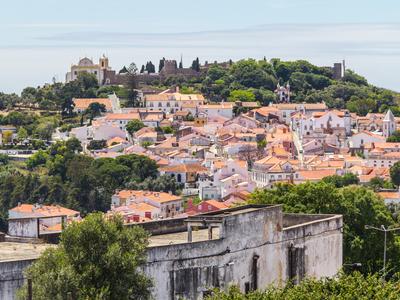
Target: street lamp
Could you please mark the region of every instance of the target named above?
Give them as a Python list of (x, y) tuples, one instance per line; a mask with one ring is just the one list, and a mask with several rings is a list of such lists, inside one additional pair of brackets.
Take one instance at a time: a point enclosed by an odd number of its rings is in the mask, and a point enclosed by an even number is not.
[(368, 230), (370, 229), (375, 230), (382, 232), (384, 232), (384, 246), (383, 265), (383, 270), (382, 268), (383, 274), (385, 274), (386, 262), (387, 238), (387, 232), (395, 231), (400, 230), (400, 227), (396, 228), (394, 228), (386, 229), (384, 225), (380, 225), (382, 226), (380, 228), (369, 225), (365, 225), (365, 229)]

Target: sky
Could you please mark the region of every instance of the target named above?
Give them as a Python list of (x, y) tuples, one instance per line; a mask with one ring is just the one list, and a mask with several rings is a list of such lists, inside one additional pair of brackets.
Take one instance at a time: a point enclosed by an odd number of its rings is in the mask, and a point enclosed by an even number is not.
[(51, 0), (15, 0), (2, 3), (0, 23), (0, 91), (20, 93), (24, 87), (43, 85), (54, 77), (59, 81), (63, 81), (70, 65), (85, 56), (97, 60), (103, 53), (109, 57), (111, 66), (118, 71), (123, 66), (134, 62), (139, 66), (150, 60), (156, 63), (163, 57), (179, 60), (182, 54), (185, 66), (190, 65), (192, 60), (197, 57), (202, 61), (254, 58), (258, 59), (278, 57), (285, 60), (306, 59), (318, 65), (328, 65), (345, 60), (347, 67), (356, 71), (378, 86), (400, 91), (398, 71), (400, 67), (400, 1), (396, 0), (284, 0), (203, 0), (199, 1), (181, 0), (149, 0), (145, 1), (123, 0), (71, 0), (62, 2)]

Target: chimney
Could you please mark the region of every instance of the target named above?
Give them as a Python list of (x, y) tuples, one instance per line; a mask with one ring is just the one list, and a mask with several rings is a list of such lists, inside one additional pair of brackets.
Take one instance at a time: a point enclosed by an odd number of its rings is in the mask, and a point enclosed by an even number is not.
[(147, 218), (151, 219), (151, 212), (145, 212), (145, 218)]

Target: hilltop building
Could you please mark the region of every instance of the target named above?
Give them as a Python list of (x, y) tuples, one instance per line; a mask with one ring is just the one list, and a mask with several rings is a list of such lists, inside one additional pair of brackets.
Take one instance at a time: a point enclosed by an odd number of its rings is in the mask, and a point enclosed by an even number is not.
[(79, 74), (84, 72), (96, 75), (99, 85), (115, 84), (117, 80), (115, 71), (110, 68), (109, 63), (109, 59), (104, 54), (99, 60), (98, 64), (93, 63), (92, 59), (85, 57), (79, 60), (78, 64), (71, 65), (70, 71), (66, 73), (66, 83), (73, 81), (77, 79)]
[(383, 120), (383, 135), (386, 139), (387, 138), (393, 134), (396, 129), (396, 123), (395, 118), (393, 114), (389, 108)]

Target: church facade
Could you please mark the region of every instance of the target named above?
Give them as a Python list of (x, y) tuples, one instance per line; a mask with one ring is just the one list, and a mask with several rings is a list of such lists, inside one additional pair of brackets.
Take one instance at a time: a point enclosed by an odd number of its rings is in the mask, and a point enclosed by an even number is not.
[(109, 59), (104, 54), (99, 60), (99, 64), (94, 64), (92, 60), (86, 57), (79, 60), (78, 64), (72, 65), (70, 71), (66, 75), (66, 83), (73, 81), (77, 79), (79, 74), (84, 72), (89, 73), (95, 75), (99, 83), (99, 85), (103, 85), (114, 84), (116, 80), (116, 73), (109, 65)]

